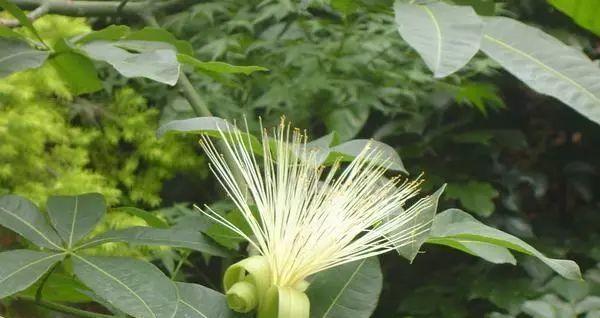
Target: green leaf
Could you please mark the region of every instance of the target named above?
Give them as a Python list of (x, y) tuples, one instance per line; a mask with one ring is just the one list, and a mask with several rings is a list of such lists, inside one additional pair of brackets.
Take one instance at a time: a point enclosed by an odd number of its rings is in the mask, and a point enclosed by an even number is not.
[(126, 213), (131, 215), (142, 219), (150, 226), (156, 228), (169, 228), (169, 224), (165, 221), (157, 216), (156, 214), (148, 212), (138, 208), (132, 207), (121, 207), (117, 208), (114, 208), (110, 210), (116, 212)]
[(324, 122), (328, 129), (328, 131), (335, 131), (339, 136), (341, 140), (348, 140), (356, 136), (364, 126), (368, 118), (371, 109), (365, 105), (354, 104), (347, 107), (337, 107), (324, 118)]
[[(424, 210), (416, 217), (408, 223), (406, 225), (407, 227), (425, 225), (425, 228), (419, 227), (414, 230), (420, 232), (418, 235), (414, 236), (411, 243), (397, 248), (396, 251), (402, 256), (408, 259), (412, 263), (419, 251), (422, 245), (430, 235), (430, 231), (433, 220), (437, 211), (439, 200), (447, 185), (444, 185), (426, 199), (430, 202), (430, 206)], [(402, 231), (402, 228), (397, 230)]]
[(229, 318), (240, 317), (244, 316), (229, 309), (224, 295), (201, 285), (187, 283), (177, 282), (176, 285), (179, 292), (179, 303), (177, 312), (175, 317), (180, 318), (211, 318), (215, 317), (222, 318)]
[[(232, 230), (222, 224), (213, 222), (213, 224), (204, 233), (221, 245), (230, 249), (235, 250), (239, 249), (239, 244), (247, 240)], [(225, 214), (225, 219), (248, 235), (252, 235), (252, 231), (247, 222), (239, 210), (235, 210)]]
[(103, 195), (96, 193), (89, 193), (75, 196), (51, 196), (47, 201), (47, 211), (51, 222), (54, 227), (63, 240), (67, 248), (71, 248), (91, 231), (105, 214), (106, 209), (106, 205)]
[(161, 28), (153, 27), (146, 27), (141, 30), (133, 32), (129, 34), (124, 37), (125, 40), (132, 40), (147, 41), (162, 42), (167, 43), (174, 47), (179, 53), (189, 55), (191, 56), (195, 54), (192, 45), (188, 41), (178, 40), (175, 36), (166, 30)]
[(600, 1), (596, 0), (548, 0), (552, 5), (570, 17), (579, 25), (593, 32), (600, 37)]
[(431, 244), (444, 245), (481, 258), (489, 262), (496, 264), (501, 264), (506, 263), (516, 265), (516, 260), (507, 248), (484, 242), (476, 241), (468, 239), (454, 238), (445, 238), (429, 237), (426, 242)]
[(466, 183), (450, 183), (447, 189), (446, 196), (451, 199), (458, 199), (464, 208), (481, 216), (488, 217), (494, 212), (495, 208), (493, 200), (495, 198), (499, 195), (498, 191), (494, 189), (492, 185), (486, 182), (470, 181)]
[(127, 229), (109, 231), (98, 236), (86, 243), (82, 244), (80, 248), (86, 248), (109, 242), (125, 242), (133, 244), (142, 245), (168, 246), (191, 249), (212, 255), (226, 257), (231, 255), (228, 251), (222, 248), (213, 242), (198, 231), (177, 229), (161, 229), (149, 227), (132, 227)]
[(65, 81), (73, 93), (76, 95), (91, 93), (98, 91), (102, 89), (102, 83), (98, 77), (94, 64), (86, 57), (80, 54), (73, 52), (63, 52), (52, 57), (49, 61), (63, 81)]
[(173, 50), (167, 49), (138, 53), (132, 53), (117, 46), (117, 44), (105, 41), (93, 41), (80, 47), (87, 55), (93, 59), (106, 62), (113, 66), (119, 73), (126, 77), (144, 77), (152, 80), (170, 85), (175, 85), (179, 77), (180, 65), (177, 60), (176, 54)]
[(73, 269), (78, 278), (98, 295), (120, 310), (136, 318), (170, 318), (174, 317), (177, 305), (177, 291), (173, 282), (157, 268), (148, 262), (125, 257), (97, 257), (73, 255)]
[(378, 259), (374, 257), (369, 258), (346, 264), (319, 273), (314, 276), (306, 293), (310, 300), (310, 318), (370, 318), (377, 305), (379, 296), (382, 288), (382, 275)]
[(269, 71), (265, 68), (260, 66), (239, 66), (228, 64), (227, 63), (214, 61), (204, 62), (194, 58), (191, 56), (183, 54), (178, 54), (178, 58), (179, 62), (190, 65), (202, 71), (214, 72), (216, 73), (235, 74), (239, 73), (249, 75), (254, 72), (259, 71)]
[(22, 25), (32, 32), (40, 41), (40, 42), (44, 43), (43, 39), (42, 39), (30, 20), (22, 10), (17, 6), (13, 3), (7, 0), (0, 0), (0, 6), (7, 11), (17, 19), (20, 23)]
[(26, 43), (22, 41), (11, 39), (0, 38), (0, 78), (4, 77), (16, 72), (32, 68), (36, 68), (42, 65), (49, 55), (49, 52), (37, 50), (31, 47)]
[[(169, 132), (190, 133), (205, 134), (212, 137), (222, 138), (221, 137), (220, 131), (224, 132), (237, 130), (237, 128), (221, 118), (217, 117), (198, 117), (182, 120), (175, 120), (167, 123), (158, 128), (157, 133), (158, 139)], [(250, 139), (251, 147), (254, 152), (258, 154), (262, 154), (262, 144), (255, 136), (242, 132), (243, 136)]]
[(483, 242), (511, 249), (518, 252), (534, 256), (539, 259), (556, 272), (567, 279), (581, 280), (581, 273), (577, 264), (571, 260), (555, 259), (549, 258), (528, 244), (516, 237), (504, 232), (486, 225), (478, 221), (468, 213), (457, 209), (449, 209), (437, 215), (434, 221), (431, 232), (431, 237), (435, 239), (440, 238), (466, 240), (476, 242)]
[(478, 51), (480, 47), (483, 23), (471, 6), (455, 6), (440, 2), (435, 2), (427, 4), (410, 4), (396, 1), (394, 8), (396, 19), (396, 24), (401, 35), (408, 44), (417, 50), (429, 68), (433, 71), (436, 78), (440, 78), (450, 75), (465, 66)]
[(480, 112), (487, 116), (487, 109), (496, 109), (505, 108), (504, 101), (498, 96), (498, 89), (495, 85), (484, 83), (465, 83), (459, 87), (454, 98), (459, 103), (465, 104), (476, 107)]
[(0, 299), (4, 298), (25, 289), (31, 285), (41, 277), (56, 263), (62, 260), (65, 254), (50, 253), (27, 250), (13, 250), (6, 252), (0, 253), (0, 280)]
[(5, 195), (0, 198), (0, 225), (5, 227), (14, 231), (38, 246), (56, 250), (64, 250), (61, 246), (61, 239), (47, 221), (44, 216), (32, 202), (24, 198), (14, 195)]
[[(365, 139), (355, 139), (330, 148), (330, 153), (325, 163), (330, 163), (337, 158), (341, 158), (342, 161), (350, 161), (360, 154), (366, 146), (369, 146), (370, 151), (376, 151), (381, 153), (381, 157), (373, 161), (377, 163), (389, 164), (389, 170), (400, 171), (406, 173), (408, 173), (404, 166), (402, 161), (395, 149), (388, 145), (378, 141)], [(384, 160), (389, 160), (389, 162), (384, 162)]]
[[(42, 292), (42, 298), (47, 301), (75, 303), (88, 303), (93, 300), (85, 293), (89, 293), (89, 289), (74, 277), (75, 276), (54, 272), (47, 278), (44, 284), (44, 288)], [(36, 297), (37, 289), (39, 288), (41, 281), (38, 281), (20, 294), (32, 297)]]
[(19, 33), (14, 31), (10, 28), (2, 25), (0, 25), (0, 37), (6, 38), (17, 39), (25, 40), (26, 39), (25, 36)]
[(114, 41), (120, 39), (129, 33), (130, 28), (125, 25), (110, 25), (103, 29), (95, 31), (90, 32), (74, 39), (74, 43), (81, 44), (99, 40)]
[(564, 44), (556, 39), (538, 29), (526, 25), (513, 19), (501, 17), (485, 18), (484, 38), (481, 49), (489, 56), (537, 92), (555, 97), (596, 123), (600, 123), (600, 68), (581, 52)]

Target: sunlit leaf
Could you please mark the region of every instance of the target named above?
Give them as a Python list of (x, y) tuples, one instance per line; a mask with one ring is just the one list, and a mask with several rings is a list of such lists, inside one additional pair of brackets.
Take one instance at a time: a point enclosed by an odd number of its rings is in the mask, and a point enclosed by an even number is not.
[(484, 38), (481, 49), (489, 56), (537, 92), (555, 97), (596, 123), (600, 123), (600, 67), (582, 53), (566, 45), (540, 30), (509, 18), (499, 17), (485, 18)]
[(398, 30), (407, 43), (417, 50), (427, 65), (434, 73), (435, 77), (439, 78), (447, 76), (464, 67), (478, 51), (480, 47), (483, 25), (481, 20), (471, 6), (455, 6), (440, 2), (436, 2), (421, 4), (397, 1), (394, 6)]
[(573, 19), (576, 23), (600, 36), (600, 1), (594, 0), (548, 0), (552, 5)]
[(106, 62), (113, 66), (119, 73), (126, 77), (145, 77), (163, 83), (170, 85), (175, 85), (179, 79), (180, 66), (177, 60), (176, 54), (173, 50), (167, 49), (138, 53), (131, 53), (124, 49), (120, 48), (114, 43), (103, 41), (93, 41), (80, 47), (87, 55), (93, 59)]

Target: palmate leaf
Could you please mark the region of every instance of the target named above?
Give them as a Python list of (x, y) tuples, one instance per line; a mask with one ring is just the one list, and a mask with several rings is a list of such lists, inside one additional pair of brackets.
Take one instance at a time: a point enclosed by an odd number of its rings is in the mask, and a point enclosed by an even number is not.
[(215, 243), (198, 231), (182, 229), (163, 229), (148, 227), (133, 227), (129, 228), (110, 231), (102, 234), (81, 245), (80, 248), (87, 248), (109, 242), (123, 242), (139, 245), (168, 246), (191, 249), (211, 255), (226, 257), (232, 255), (228, 251)]
[(208, 288), (201, 285), (195, 284), (178, 282), (176, 284), (179, 294), (179, 303), (177, 312), (174, 317), (181, 318), (227, 318), (246, 317), (246, 315), (236, 313), (229, 308), (226, 301), (225, 295)]
[(555, 97), (596, 123), (600, 123), (600, 67), (583, 54), (538, 29), (531, 27), (512, 19), (501, 17), (485, 18), (484, 36), (481, 49), (489, 56), (537, 92)]
[(367, 318), (371, 316), (377, 304), (382, 286), (382, 275), (378, 259), (375, 257), (371, 257), (336, 267), (317, 274), (311, 279), (311, 283), (306, 292), (310, 300), (310, 318)]
[(130, 258), (118, 257), (97, 257), (73, 255), (73, 269), (78, 278), (98, 295), (120, 310), (136, 318), (173, 318), (177, 308), (177, 291), (174, 283), (157, 268), (151, 264), (147, 262)]
[(50, 267), (63, 259), (65, 255), (64, 253), (54, 253), (40, 252), (28, 250), (14, 250), (6, 252), (0, 253), (0, 299), (11, 295), (27, 288), (35, 282), (48, 271)]
[(106, 206), (103, 196), (97, 193), (89, 193), (75, 196), (53, 196), (48, 199), (47, 204), (47, 210), (52, 224), (68, 248), (72, 247), (90, 232), (105, 214)]
[(33, 243), (39, 246), (55, 250), (64, 250), (61, 246), (61, 240), (59, 236), (32, 202), (19, 196), (13, 195), (0, 196), (0, 225), (1, 225), (16, 232)]
[(440, 2), (422, 4), (404, 3), (400, 1), (396, 1), (394, 8), (398, 30), (405, 41), (419, 53), (427, 65), (434, 73), (435, 77), (440, 78), (450, 75), (465, 66), (478, 51), (480, 47), (483, 25), (481, 19), (470, 6), (455, 6)]
[(548, 0), (549, 3), (573, 19), (576, 23), (600, 36), (600, 1), (596, 0)]
[(7, 76), (15, 72), (38, 67), (42, 65), (49, 55), (49, 52), (37, 50), (31, 47), (25, 42), (14, 39), (0, 38), (0, 78)]

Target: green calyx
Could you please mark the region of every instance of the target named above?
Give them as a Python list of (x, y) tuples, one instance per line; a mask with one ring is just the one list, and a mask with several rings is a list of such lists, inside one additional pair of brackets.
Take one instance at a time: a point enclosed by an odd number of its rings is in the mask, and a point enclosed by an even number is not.
[(308, 286), (308, 282), (303, 282), (293, 287), (282, 287), (274, 285), (272, 281), (272, 273), (268, 262), (264, 256), (252, 256), (237, 263), (230, 266), (225, 273), (224, 278), (224, 283), (228, 305), (232, 310), (242, 313), (247, 313), (257, 309), (257, 318), (308, 318), (309, 314), (310, 304), (307, 295), (303, 292)]

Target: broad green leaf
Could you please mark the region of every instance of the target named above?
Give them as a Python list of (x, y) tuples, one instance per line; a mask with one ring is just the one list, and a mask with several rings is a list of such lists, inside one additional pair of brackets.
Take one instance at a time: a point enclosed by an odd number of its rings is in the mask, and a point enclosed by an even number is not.
[(81, 46), (81, 48), (87, 55), (93, 59), (106, 62), (113, 66), (119, 73), (126, 77), (145, 77), (163, 83), (170, 85), (175, 85), (179, 77), (180, 65), (177, 60), (176, 53), (169, 49), (138, 53), (132, 53), (119, 47), (114, 43), (103, 41), (93, 41)]
[(470, 6), (455, 6), (440, 2), (436, 2), (425, 4), (404, 3), (396, 0), (394, 7), (397, 27), (404, 40), (420, 54), (429, 68), (433, 71), (436, 78), (441, 78), (449, 75), (457, 71), (467, 64), (480, 48), (483, 24), (480, 18)]
[(0, 299), (4, 298), (25, 289), (31, 285), (47, 272), (51, 266), (60, 261), (64, 258), (64, 253), (52, 253), (40, 252), (29, 250), (14, 250), (6, 252), (0, 253)]
[(78, 37), (74, 39), (74, 42), (78, 44), (83, 44), (89, 42), (100, 40), (113, 41), (120, 39), (129, 33), (130, 28), (125, 25), (110, 25), (102, 30), (93, 31)]
[(38, 67), (42, 65), (49, 55), (49, 52), (37, 50), (31, 47), (26, 43), (22, 41), (12, 39), (0, 38), (0, 78), (7, 76), (15, 72)]
[(98, 295), (120, 310), (136, 318), (170, 318), (174, 317), (177, 305), (177, 291), (173, 282), (151, 263), (130, 258), (118, 257), (98, 257), (73, 255), (73, 269), (78, 278)]
[(180, 318), (227, 318), (242, 317), (243, 315), (234, 312), (228, 307), (225, 296), (222, 294), (206, 287), (196, 284), (177, 282), (176, 285), (179, 292), (179, 303), (177, 312), (175, 317)]
[(486, 182), (470, 181), (466, 183), (449, 183), (445, 197), (459, 200), (465, 209), (481, 216), (486, 217), (490, 216), (495, 211), (495, 206), (493, 200), (495, 198), (499, 195), (498, 191), (493, 188), (492, 185)]
[(247, 75), (257, 71), (269, 71), (265, 68), (260, 66), (239, 66), (228, 64), (227, 63), (214, 61), (204, 62), (185, 54), (178, 54), (178, 58), (179, 62), (190, 65), (200, 70), (218, 73), (234, 74), (239, 73)]
[(47, 221), (45, 217), (32, 202), (24, 198), (14, 195), (5, 195), (0, 198), (0, 225), (12, 230), (38, 246), (56, 250), (64, 250), (61, 246), (61, 239)]
[[(42, 292), (42, 298), (47, 301), (75, 303), (88, 303), (93, 300), (86, 294), (90, 293), (89, 289), (74, 277), (70, 274), (58, 273), (55, 270), (47, 279), (44, 283), (44, 288)], [(41, 282), (40, 280), (19, 294), (34, 297), (35, 297)]]
[(170, 50), (174, 51), (177, 49), (170, 44), (165, 42), (148, 41), (138, 40), (120, 40), (113, 43), (115, 46), (126, 50), (140, 53), (156, 51), (157, 50)]
[(600, 1), (596, 0), (548, 0), (552, 5), (570, 17), (579, 25), (593, 32), (600, 37)]
[[(169, 132), (192, 133), (206, 134), (206, 135), (214, 137), (221, 138), (221, 134), (220, 131), (227, 135), (227, 131), (236, 131), (238, 128), (219, 117), (197, 117), (183, 120), (175, 120), (167, 123), (158, 128), (157, 135), (160, 138)], [(245, 138), (249, 138), (252, 150), (258, 154), (262, 154), (262, 146), (258, 139), (252, 135), (244, 132), (242, 132)]]
[(30, 20), (22, 10), (15, 4), (8, 0), (0, 0), (0, 6), (7, 11), (17, 19), (20, 23), (22, 25), (32, 32), (40, 41), (40, 42), (44, 43), (43, 39), (42, 39)]
[[(534, 256), (539, 259), (556, 272), (567, 279), (581, 280), (581, 273), (578, 265), (574, 262), (570, 260), (548, 258), (543, 254), (517, 237), (486, 225), (478, 221), (466, 212), (456, 209), (449, 209), (437, 215), (434, 221), (431, 232), (431, 238), (456, 239), (487, 243), (506, 248), (522, 253)], [(449, 244), (444, 244), (453, 247)]]
[(377, 305), (382, 286), (382, 275), (378, 259), (375, 257), (365, 259), (342, 265), (317, 274), (312, 278), (311, 283), (306, 293), (310, 300), (310, 318), (370, 318)]
[(335, 109), (324, 118), (324, 122), (328, 129), (328, 131), (335, 131), (341, 140), (348, 140), (356, 136), (364, 126), (368, 118), (371, 109), (365, 105), (354, 104), (347, 107), (339, 107)]
[[(239, 244), (246, 241), (242, 236), (225, 226), (219, 223), (212, 222), (212, 225), (204, 233), (221, 245), (230, 249), (235, 250), (239, 249)], [(252, 231), (247, 222), (239, 210), (235, 210), (225, 214), (225, 219), (248, 235), (252, 235)]]
[(110, 209), (114, 212), (119, 212), (126, 213), (131, 215), (142, 219), (150, 226), (156, 228), (168, 228), (169, 224), (154, 213), (148, 212), (138, 208), (132, 207), (121, 207), (117, 208)]
[(445, 238), (429, 237), (426, 242), (431, 244), (444, 245), (481, 258), (489, 262), (496, 264), (504, 264), (502, 263), (516, 264), (516, 260), (507, 248), (493, 244), (484, 242), (476, 241), (470, 239), (452, 238)]
[(92, 230), (104, 215), (106, 210), (106, 205), (103, 195), (96, 193), (89, 193), (75, 196), (51, 196), (47, 201), (47, 211), (52, 224), (68, 248), (72, 247)]
[(92, 93), (102, 89), (102, 83), (98, 77), (94, 64), (86, 57), (80, 54), (73, 52), (63, 52), (52, 57), (49, 61), (63, 81), (65, 81), (73, 93), (77, 95)]
[(484, 38), (481, 49), (489, 56), (537, 92), (555, 97), (596, 123), (600, 123), (600, 67), (582, 53), (566, 45), (540, 30), (509, 18), (499, 17), (485, 18)]
[(173, 46), (179, 53), (189, 55), (191, 56), (195, 54), (192, 45), (187, 41), (179, 40), (172, 34), (168, 31), (164, 29), (155, 27), (146, 27), (141, 30), (132, 32), (124, 37), (124, 40), (134, 40), (145, 41), (162, 42), (167, 43)]
[(0, 37), (6, 38), (17, 39), (25, 39), (25, 36), (19, 33), (14, 31), (10, 28), (2, 25), (0, 25)]
[[(408, 259), (412, 264), (412, 262), (418, 253), (422, 245), (427, 239), (429, 236), (434, 217), (437, 212), (438, 204), (440, 198), (446, 187), (446, 185), (444, 185), (431, 195), (426, 198), (429, 202), (430, 205), (417, 216), (405, 225), (408, 227), (416, 227), (415, 230), (418, 234), (414, 235), (410, 244), (399, 246), (396, 250), (400, 255)], [(402, 231), (402, 228), (397, 230)]]
[[(389, 165), (389, 170), (400, 171), (406, 173), (408, 173), (404, 166), (402, 161), (395, 149), (388, 145), (378, 141), (365, 139), (355, 139), (330, 148), (330, 154), (325, 163), (331, 162), (339, 157), (344, 161), (351, 161), (363, 151), (377, 151), (381, 156), (373, 160), (374, 162)], [(369, 149), (365, 150), (368, 145)]]
[(203, 234), (198, 231), (177, 229), (161, 229), (149, 227), (132, 227), (127, 229), (109, 231), (100, 235), (81, 245), (81, 249), (109, 242), (125, 242), (138, 245), (150, 245), (167, 246), (191, 249), (212, 255), (226, 257), (232, 255), (209, 239)]

